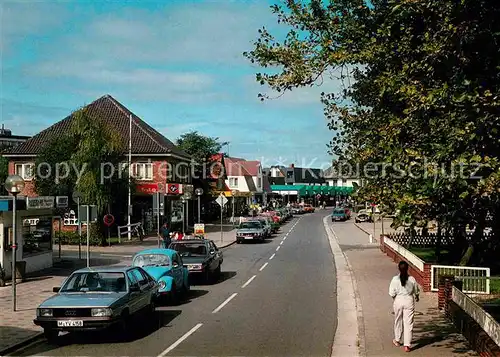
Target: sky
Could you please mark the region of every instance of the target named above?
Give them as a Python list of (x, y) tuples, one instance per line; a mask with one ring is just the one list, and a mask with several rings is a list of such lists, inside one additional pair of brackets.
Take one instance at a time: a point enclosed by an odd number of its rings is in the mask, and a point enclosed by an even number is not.
[(260, 69), (242, 56), (242, 52), (251, 50), (259, 28), (265, 26), (272, 32), (282, 36), (288, 29), (277, 23), (267, 0), (175, 1), (68, 1), (2, 0), (0, 4), (1, 42), (0, 121), (16, 135), (33, 135), (62, 119), (76, 109), (106, 94), (112, 96), (172, 141), (183, 133), (194, 130), (230, 143), (225, 150), (230, 156), (261, 160), (265, 167), (276, 164), (326, 168), (331, 161), (326, 145), (332, 137), (323, 114), (320, 92), (336, 90), (336, 82), (328, 82), (321, 87), (298, 89), (273, 100), (261, 102), (256, 95), (270, 90), (255, 83), (255, 75)]

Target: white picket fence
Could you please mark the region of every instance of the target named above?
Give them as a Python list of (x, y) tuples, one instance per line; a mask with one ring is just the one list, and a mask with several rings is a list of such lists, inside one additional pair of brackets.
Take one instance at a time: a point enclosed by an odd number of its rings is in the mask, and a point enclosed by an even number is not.
[(439, 277), (443, 275), (458, 277), (463, 283), (462, 291), (467, 294), (490, 294), (490, 268), (482, 267), (451, 266), (440, 265), (431, 265), (431, 291), (438, 291)]

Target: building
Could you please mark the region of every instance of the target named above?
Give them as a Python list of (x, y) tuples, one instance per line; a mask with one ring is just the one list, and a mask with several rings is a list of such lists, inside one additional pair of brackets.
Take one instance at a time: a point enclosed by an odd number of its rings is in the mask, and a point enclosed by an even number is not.
[[(130, 137), (129, 133), (131, 121), (131, 150), (132, 164), (131, 171), (136, 183), (136, 191), (132, 199), (132, 223), (141, 222), (147, 231), (154, 231), (156, 227), (155, 221), (156, 217), (153, 213), (153, 199), (156, 193), (160, 192), (165, 209), (165, 214), (171, 222), (178, 222), (179, 212), (184, 210), (184, 206), (180, 199), (184, 187), (191, 183), (190, 167), (191, 157), (177, 147), (173, 143), (120, 103), (110, 95), (106, 95), (85, 106), (88, 115), (102, 120), (117, 133), (127, 148)], [(69, 132), (75, 117), (72, 114), (9, 150), (3, 155), (9, 159), (9, 174), (17, 174), (25, 179), (25, 187), (21, 195), (30, 198), (37, 197), (33, 179), (36, 172), (35, 165), (35, 159), (50, 141)], [(42, 214), (35, 209), (20, 215), (18, 225), (18, 238), (22, 233), (23, 222), (45, 222), (46, 218), (51, 218), (50, 214)], [(121, 212), (112, 212), (115, 216), (116, 224), (122, 224), (126, 222), (127, 212), (126, 197), (118, 197), (125, 203)], [(0, 231), (3, 232), (8, 223), (5, 211), (0, 218)], [(24, 261), (29, 257), (21, 248), (19, 253)], [(127, 162), (127, 152), (124, 152), (123, 162), (126, 170)], [(52, 264), (52, 254), (49, 260), (36, 266)], [(36, 231), (40, 227), (31, 225), (31, 231)], [(32, 244), (37, 244), (31, 235)], [(51, 251), (51, 243), (46, 248)]]
[(5, 128), (3, 124), (2, 123), (2, 127), (0, 129), (0, 151), (8, 150), (9, 149), (24, 142), (30, 138), (29, 136), (24, 136), (12, 135), (12, 134), (11, 130)]
[(323, 176), (328, 186), (347, 187), (353, 187), (361, 185), (361, 179), (353, 175), (341, 175), (337, 172), (336, 168), (332, 165), (331, 167), (323, 171)]
[(263, 203), (265, 199), (265, 194), (263, 178), (263, 171), (260, 161), (250, 161), (240, 158), (225, 157), (226, 183), (227, 187), (232, 191), (238, 191), (239, 197), (247, 197), (247, 204), (251, 204), (254, 202), (259, 203)]

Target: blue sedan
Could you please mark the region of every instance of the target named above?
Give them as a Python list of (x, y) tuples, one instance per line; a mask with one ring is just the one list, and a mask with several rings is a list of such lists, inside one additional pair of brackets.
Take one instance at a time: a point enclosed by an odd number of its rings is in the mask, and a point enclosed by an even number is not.
[(143, 269), (159, 283), (159, 295), (167, 298), (171, 303), (176, 303), (180, 295), (186, 296), (190, 289), (188, 274), (188, 269), (183, 266), (182, 258), (175, 250), (159, 248), (154, 248), (141, 251), (134, 256), (132, 265)]

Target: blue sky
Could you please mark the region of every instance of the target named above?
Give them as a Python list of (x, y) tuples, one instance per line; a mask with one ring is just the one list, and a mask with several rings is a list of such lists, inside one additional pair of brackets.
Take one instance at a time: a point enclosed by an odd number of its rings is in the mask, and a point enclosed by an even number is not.
[(320, 101), (320, 91), (336, 90), (335, 82), (329, 82), (321, 87), (300, 89), (271, 101), (261, 102), (257, 97), (258, 92), (267, 90), (255, 82), (254, 77), (259, 68), (250, 64), (242, 55), (243, 51), (252, 49), (252, 43), (257, 37), (257, 29), (264, 25), (277, 33), (283, 33), (286, 29), (277, 25), (266, 1), (133, 1), (20, 1), (2, 1), (1, 26), (2, 75), (0, 83), (1, 120), (14, 134), (31, 135), (60, 120), (76, 108), (89, 103), (105, 94), (110, 94), (170, 139), (175, 140), (180, 134), (192, 130), (230, 142), (229, 155), (262, 160), (265, 165), (294, 163), (298, 166), (325, 167), (330, 160), (326, 147), (333, 134), (327, 128)]

